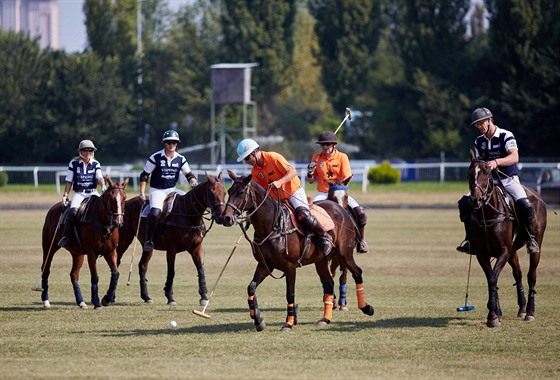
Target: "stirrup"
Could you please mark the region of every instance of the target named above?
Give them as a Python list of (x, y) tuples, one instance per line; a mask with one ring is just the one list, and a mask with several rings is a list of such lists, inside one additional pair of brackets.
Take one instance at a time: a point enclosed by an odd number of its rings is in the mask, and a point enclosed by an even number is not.
[(64, 248), (68, 246), (69, 242), (69, 240), (67, 236), (64, 236), (59, 240), (58, 245), (59, 247)]
[(471, 253), (470, 248), (470, 243), (468, 240), (464, 240), (456, 249), (457, 251), (469, 254)]
[(535, 238), (530, 238), (529, 242), (526, 245), (527, 253), (529, 254), (534, 253), (538, 253), (540, 250), (537, 243), (534, 239)]
[(144, 251), (150, 252), (154, 250), (154, 245), (152, 241), (150, 240), (149, 240), (144, 243)]
[(369, 248), (367, 242), (364, 240), (360, 240), (358, 243), (358, 247), (357, 252), (360, 253), (367, 253), (369, 252)]

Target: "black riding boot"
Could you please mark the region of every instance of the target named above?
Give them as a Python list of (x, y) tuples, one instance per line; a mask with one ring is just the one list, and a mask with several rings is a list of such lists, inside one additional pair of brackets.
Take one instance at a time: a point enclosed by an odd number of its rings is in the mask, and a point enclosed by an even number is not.
[(326, 232), (321, 224), (312, 214), (309, 210), (304, 207), (299, 207), (295, 210), (296, 214), (296, 217), (301, 227), (303, 227), (308, 233), (313, 232), (318, 236), (318, 250), (326, 257), (329, 255), (333, 247), (332, 237)]
[(144, 251), (151, 252), (154, 248), (153, 239), (158, 222), (161, 215), (161, 210), (157, 208), (151, 208), (147, 218), (146, 235), (146, 240), (144, 244)]
[(58, 241), (58, 246), (64, 248), (68, 246), (69, 242), (69, 236), (75, 224), (75, 220), (78, 212), (78, 208), (70, 208), (70, 209), (67, 216), (62, 238)]
[(367, 253), (369, 250), (368, 245), (365, 240), (364, 230), (367, 223), (367, 216), (364, 210), (361, 206), (357, 206), (351, 210), (353, 210), (356, 222), (359, 229), (360, 236), (358, 236), (358, 240), (357, 251), (359, 253)]
[(534, 208), (532, 204), (528, 198), (521, 198), (523, 199), (518, 199), (515, 203), (516, 208), (519, 218), (520, 225), (524, 226), (529, 236), (529, 240), (526, 246), (528, 253), (536, 253), (540, 251), (539, 247), (535, 239), (535, 212)]
[(466, 235), (464, 240), (456, 249), (457, 251), (465, 253), (472, 254), (470, 250), (470, 240), (468, 224), (469, 224), (473, 209), (471, 199), (467, 196), (463, 196), (458, 202), (459, 211), (460, 213), (460, 220), (464, 223), (465, 231)]

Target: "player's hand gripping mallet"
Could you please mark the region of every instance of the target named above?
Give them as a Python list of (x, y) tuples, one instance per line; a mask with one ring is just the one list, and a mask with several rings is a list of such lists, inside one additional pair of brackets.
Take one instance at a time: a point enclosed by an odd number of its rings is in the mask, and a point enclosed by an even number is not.
[(194, 309), (193, 308), (192, 313), (198, 316), (205, 318), (211, 318), (211, 316), (205, 313), (206, 310), (209, 304), (211, 298), (221, 277), (224, 272), (226, 267), (230, 260), (240, 241), (243, 236), (243, 232), (239, 237), (228, 258), (215, 283), (210, 293), (207, 301), (202, 310), (203, 311), (199, 311)]

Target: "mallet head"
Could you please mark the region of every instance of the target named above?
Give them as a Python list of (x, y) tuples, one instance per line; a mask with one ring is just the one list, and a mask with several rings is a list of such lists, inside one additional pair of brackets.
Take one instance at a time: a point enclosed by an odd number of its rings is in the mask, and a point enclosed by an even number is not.
[(463, 312), (470, 311), (474, 309), (474, 306), (468, 305), (470, 306), (462, 306), (457, 308), (458, 313), (459, 312)]

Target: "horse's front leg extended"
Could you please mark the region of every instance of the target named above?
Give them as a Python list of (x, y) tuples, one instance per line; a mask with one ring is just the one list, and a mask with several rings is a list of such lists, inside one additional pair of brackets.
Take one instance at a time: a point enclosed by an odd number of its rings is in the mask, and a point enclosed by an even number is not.
[(324, 309), (323, 318), (318, 321), (318, 326), (323, 327), (327, 325), (331, 322), (332, 318), (332, 314), (334, 301), (333, 297), (334, 289), (334, 281), (327, 264), (325, 260), (320, 261), (315, 263), (316, 271), (319, 276), (321, 280), (324, 292), (323, 298), (324, 305)]
[(154, 301), (149, 297), (148, 290), (146, 274), (148, 269), (148, 265), (150, 260), (152, 256), (153, 251), (143, 251), (142, 256), (138, 264), (140, 283), (140, 294), (145, 303), (151, 304)]
[(537, 253), (532, 253), (530, 256), (530, 265), (527, 277), (528, 280), (529, 292), (527, 307), (527, 314), (525, 317), (525, 321), (534, 321), (535, 317), (534, 315), (536, 306), (535, 303), (536, 292), (537, 272), (537, 268), (539, 264), (540, 260), (541, 253), (540, 251)]
[(175, 275), (175, 266), (176, 252), (172, 250), (167, 250), (167, 276), (165, 285), (164, 290), (165, 295), (168, 301), (167, 304), (171, 306), (176, 306), (176, 302), (173, 298), (173, 283)]
[(250, 316), (254, 321), (257, 331), (262, 331), (265, 329), (266, 325), (263, 318), (261, 317), (256, 295), (256, 289), (258, 286), (269, 274), (267, 269), (259, 263), (256, 269), (252, 280), (247, 289), (248, 293), (248, 303), (250, 311)]
[(197, 270), (198, 276), (198, 282), (200, 299), (199, 301), (200, 305), (205, 306), (208, 302), (207, 288), (206, 284), (205, 271), (203, 263), (203, 256), (202, 245), (198, 245), (190, 251), (191, 257), (194, 264)]
[(102, 305), (107, 306), (115, 302), (116, 298), (116, 290), (118, 283), (119, 276), (120, 276), (118, 268), (118, 258), (116, 248), (109, 255), (105, 255), (104, 257), (109, 266), (111, 272), (111, 276), (109, 288), (106, 295), (102, 299)]
[(487, 258), (478, 257), (482, 255), (477, 255), (477, 258), (481, 264), (487, 278), (488, 286), (488, 300), (487, 307), (489, 311), (487, 318), (487, 327), (491, 327), (491, 328), (500, 326), (500, 318), (501, 312), (499, 304), (498, 289), (498, 282), (499, 276), (507, 260), (508, 254), (502, 254), (497, 259), (493, 269), (492, 268), (490, 262)]
[[(286, 287), (287, 313), (286, 322), (281, 329), (282, 332), (289, 332), (293, 331), (293, 326), (297, 324), (297, 306), (295, 303), (295, 290), (296, 268), (291, 263), (287, 263), (288, 267), (285, 271)], [(327, 276), (332, 280), (330, 273), (327, 266), (326, 260), (322, 260), (327, 270)], [(331, 315), (332, 313), (332, 285), (330, 294), (331, 300)]]
[(97, 261), (97, 254), (88, 254), (87, 257), (90, 271), (91, 279), (91, 300), (93, 304), (95, 309), (98, 309), (102, 307), (99, 297), (98, 292), (98, 286), (99, 278), (96, 265)]
[(517, 316), (521, 318), (525, 318), (526, 314), (526, 306), (527, 302), (522, 281), (522, 273), (519, 262), (517, 251), (513, 252), (508, 261), (508, 262), (512, 268), (513, 276), (515, 280), (515, 284), (517, 292), (517, 300), (519, 308)]
[(87, 305), (84, 301), (79, 284), (79, 273), (84, 261), (84, 256), (81, 254), (72, 254), (72, 268), (70, 274), (70, 279), (72, 284), (75, 297), (77, 305), (81, 308), (87, 308)]

